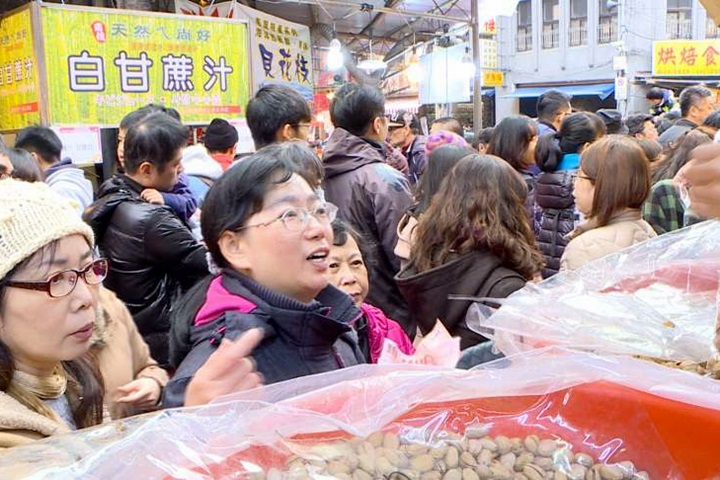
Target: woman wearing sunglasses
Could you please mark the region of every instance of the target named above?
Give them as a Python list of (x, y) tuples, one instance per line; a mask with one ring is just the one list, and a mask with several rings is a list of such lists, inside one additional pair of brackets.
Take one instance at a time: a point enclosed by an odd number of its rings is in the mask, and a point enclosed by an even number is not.
[[(46, 184), (4, 180), (0, 184), (0, 447), (20, 445), (41, 438), (99, 424), (103, 421), (106, 399), (102, 380), (89, 353), (100, 314), (101, 283), (107, 274), (107, 261), (94, 255), (92, 230), (83, 222), (70, 204), (50, 191)], [(207, 403), (213, 396), (258, 385), (259, 377), (251, 372), (251, 362), (239, 362), (255, 340), (255, 332), (234, 346), (221, 348), (205, 370), (199, 371), (188, 391), (188, 405)], [(125, 395), (152, 390), (159, 396), (159, 388), (126, 388)], [(232, 360), (234, 371), (227, 373), (228, 358)], [(141, 394), (138, 403), (144, 403), (148, 398)], [(132, 362), (129, 357), (117, 361)]]
[(309, 182), (292, 163), (262, 149), (225, 173), (209, 192), (204, 204), (202, 232), (212, 259), (219, 269), (218, 275), (198, 284), (185, 295), (172, 320), (170, 362), (178, 369), (164, 391), (163, 406), (182, 405), (186, 385), (223, 338), (233, 338), (250, 328), (259, 327), (264, 337), (253, 353), (257, 369), (267, 384), (311, 374), (331, 371), (366, 362), (351, 325), (363, 316), (350, 297), (328, 283), (329, 254), (333, 239), (331, 223), (336, 215), (337, 207), (319, 199)]

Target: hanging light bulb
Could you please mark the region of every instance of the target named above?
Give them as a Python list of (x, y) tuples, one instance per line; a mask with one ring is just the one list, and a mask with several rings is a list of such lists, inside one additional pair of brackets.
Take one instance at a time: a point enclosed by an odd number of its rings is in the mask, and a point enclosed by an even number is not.
[(413, 47), (413, 52), (408, 63), (406, 70), (406, 75), (408, 79), (411, 83), (417, 83), (421, 80), (422, 74), (422, 68), (419, 61), (419, 58), (414, 48)]
[(362, 70), (369, 75), (377, 71), (383, 70), (387, 68), (387, 64), (385, 61), (375, 58), (373, 53), (372, 44), (372, 39), (370, 39), (369, 46), (369, 54), (367, 58), (357, 63), (357, 67)]
[(329, 70), (334, 71), (340, 70), (344, 64), (344, 60), (342, 50), (342, 46), (340, 42), (337, 38), (333, 38), (329, 44), (329, 48), (326, 59), (327, 67)]
[(464, 76), (469, 78), (474, 76), (476, 68), (474, 61), (471, 55), (470, 56), (470, 51), (469, 47), (466, 47), (464, 56), (462, 58), (460, 66), (460, 73)]

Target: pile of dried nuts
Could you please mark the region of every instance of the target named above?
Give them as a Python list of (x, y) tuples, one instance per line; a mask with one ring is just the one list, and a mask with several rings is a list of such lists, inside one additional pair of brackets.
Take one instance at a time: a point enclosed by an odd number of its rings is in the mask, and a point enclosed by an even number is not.
[(377, 432), (364, 439), (359, 438), (312, 446), (289, 459), (284, 470), (272, 469), (253, 478), (270, 480), (321, 479), (360, 480), (390, 479), (397, 480), (478, 480), (485, 479), (510, 480), (641, 480), (650, 478), (646, 472), (638, 471), (633, 463), (628, 461), (612, 465), (596, 464), (592, 456), (584, 453), (573, 453), (570, 443), (557, 439), (541, 439), (534, 434), (524, 438), (490, 437), (488, 425), (478, 425), (467, 428), (464, 436), (442, 432), (431, 445), (412, 439), (413, 435), (398, 436), (397, 434)]
[(642, 356), (636, 356), (636, 358), (653, 362), (661, 365), (667, 367), (682, 370), (716, 379), (720, 379), (720, 363), (715, 358), (708, 362), (701, 362), (699, 363), (692, 360), (688, 360), (678, 361), (662, 359), (654, 357)]

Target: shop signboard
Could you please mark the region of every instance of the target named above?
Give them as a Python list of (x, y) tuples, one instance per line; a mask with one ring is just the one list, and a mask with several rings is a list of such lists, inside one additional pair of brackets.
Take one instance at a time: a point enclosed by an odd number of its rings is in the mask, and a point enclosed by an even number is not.
[(117, 125), (126, 113), (149, 103), (161, 103), (181, 112), (184, 124), (209, 123), (214, 117), (241, 117), (249, 97), (249, 79), (247, 25), (241, 22), (222, 19), (208, 19), (169, 15), (98, 9), (59, 8), (47, 6), (42, 8), (42, 21), (48, 96), (48, 122), (53, 125)]
[(504, 73), (501, 71), (489, 71), (482, 71), (482, 87), (499, 87), (503, 86), (504, 82)]
[(98, 163), (102, 163), (102, 158), (101, 137), (100, 128), (96, 126), (77, 126), (75, 127), (53, 127), (53, 129), (60, 139), (63, 147), (61, 155), (62, 158), (70, 158), (75, 164), (82, 165), (88, 165)]
[(40, 123), (39, 75), (34, 47), (31, 8), (25, 8), (15, 13), (3, 18), (0, 24), (0, 130), (17, 130), (29, 125)]
[(720, 39), (709, 39), (707, 40), (666, 40), (653, 42), (653, 76), (720, 76)]
[(420, 104), (428, 104), (439, 103), (443, 104), (465, 102), (471, 101), (471, 77), (461, 72), (463, 60), (466, 54), (466, 47), (463, 43), (447, 48), (439, 48), (429, 54), (421, 56), (422, 77), (419, 88), (419, 94)]
[(310, 29), (306, 26), (279, 18), (235, 2), (220, 2), (203, 7), (186, 0), (176, 0), (176, 12), (191, 15), (226, 17), (247, 20), (250, 28), (251, 62), (254, 92), (268, 84), (284, 84), (290, 86), (300, 92), (306, 100), (310, 101), (313, 97), (313, 77)]

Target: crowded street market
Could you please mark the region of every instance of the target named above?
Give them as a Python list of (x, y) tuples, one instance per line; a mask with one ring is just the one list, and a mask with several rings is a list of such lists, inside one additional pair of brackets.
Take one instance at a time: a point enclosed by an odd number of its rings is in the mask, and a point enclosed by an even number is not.
[(0, 479), (497, 480), (720, 480), (720, 94), (720, 0), (1, 0), (0, 5)]

